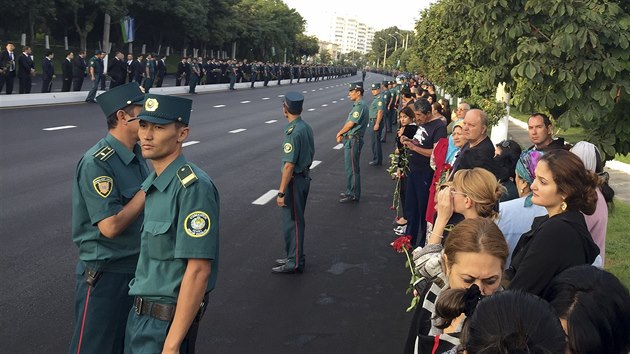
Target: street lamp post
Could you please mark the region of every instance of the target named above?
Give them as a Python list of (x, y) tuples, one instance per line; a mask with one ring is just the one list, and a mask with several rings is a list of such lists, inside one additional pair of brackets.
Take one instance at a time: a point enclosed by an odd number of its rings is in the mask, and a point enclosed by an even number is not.
[(381, 40), (385, 42), (385, 47), (383, 63), (383, 68), (385, 68), (386, 58), (387, 60), (387, 54), (388, 42), (384, 39), (380, 37), (377, 37)]
[(386, 34), (389, 36), (395, 39), (395, 51), (397, 51), (397, 37), (394, 36), (390, 34)]
[(402, 43), (401, 48), (404, 48), (405, 51), (407, 47), (406, 44), (405, 39), (401, 33), (399, 32), (395, 32), (395, 34), (397, 34), (401, 36), (401, 39)]

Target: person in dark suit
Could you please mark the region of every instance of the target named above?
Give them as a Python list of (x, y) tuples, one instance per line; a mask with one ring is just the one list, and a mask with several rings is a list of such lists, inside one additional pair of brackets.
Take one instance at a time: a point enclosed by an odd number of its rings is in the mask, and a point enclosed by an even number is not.
[(128, 54), (127, 57), (126, 66), (127, 64), (127, 72), (128, 78), (127, 82), (129, 83), (133, 81), (132, 68), (133, 61), (133, 56), (132, 54)]
[(162, 87), (164, 77), (166, 74), (166, 65), (165, 63), (166, 57), (164, 54), (161, 59), (157, 60), (156, 79), (155, 87)]
[(35, 71), (34, 65), (33, 61), (31, 57), (32, 52), (31, 47), (25, 46), (22, 54), (18, 59), (18, 71), (17, 75), (19, 80), (19, 93), (31, 93), (31, 78)]
[(54, 53), (50, 50), (46, 52), (46, 56), (42, 61), (42, 80), (43, 80), (41, 92), (43, 93), (47, 93), (51, 92), (52, 85), (52, 81), (55, 77), (54, 70), (54, 66), (52, 60), (54, 57)]
[(85, 59), (86, 53), (82, 49), (77, 57), (73, 60), (72, 71), (72, 75), (73, 91), (81, 91), (82, 85), (86, 74), (87, 64)]
[(63, 78), (62, 87), (62, 92), (68, 92), (70, 91), (73, 75), (73, 60), (74, 56), (73, 52), (68, 52), (65, 59), (62, 63), (62, 80)]
[(7, 43), (6, 50), (0, 53), (0, 92), (6, 83), (6, 94), (12, 94), (14, 81), (16, 74), (16, 56), (14, 52), (15, 46), (11, 43)]
[(139, 55), (136, 60), (132, 63), (132, 69), (133, 80), (139, 84), (141, 85), (144, 76), (145, 66), (143, 62), (144, 57), (143, 55)]
[(189, 58), (187, 58), (185, 65), (185, 78), (184, 76), (185, 81), (184, 85), (188, 87), (190, 82), (192, 70), (192, 60), (189, 56)]
[(182, 57), (180, 62), (178, 63), (176, 73), (176, 86), (181, 86), (182, 84), (182, 80), (185, 76), (186, 66), (187, 57)]
[(108, 66), (108, 74), (111, 78), (110, 85), (110, 89), (121, 85), (125, 83), (125, 79), (127, 74), (127, 65), (124, 61), (124, 56), (121, 52), (117, 51), (114, 58), (111, 61)]

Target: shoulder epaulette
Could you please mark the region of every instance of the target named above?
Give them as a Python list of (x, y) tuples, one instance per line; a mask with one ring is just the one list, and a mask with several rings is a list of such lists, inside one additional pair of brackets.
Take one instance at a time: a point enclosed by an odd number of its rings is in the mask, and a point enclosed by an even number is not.
[(112, 147), (108, 146), (105, 146), (103, 147), (93, 154), (94, 155), (92, 156), (101, 161), (105, 161), (111, 157), (115, 152), (115, 151)]
[(182, 166), (177, 172), (177, 176), (185, 189), (199, 179), (198, 178), (192, 170), (191, 166), (186, 164), (187, 165)]
[(287, 135), (290, 135), (293, 131), (295, 127), (295, 125), (293, 125), (287, 129), (286, 132)]

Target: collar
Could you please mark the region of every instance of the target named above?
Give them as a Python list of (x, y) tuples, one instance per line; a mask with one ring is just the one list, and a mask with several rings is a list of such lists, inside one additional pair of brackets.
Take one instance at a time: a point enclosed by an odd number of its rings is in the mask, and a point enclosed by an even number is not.
[(134, 151), (131, 151), (127, 148), (118, 140), (110, 133), (103, 139), (114, 149), (117, 155), (118, 155), (125, 165), (129, 165), (133, 160), (136, 156), (137, 151), (139, 147), (137, 144), (134, 147)]
[(354, 101), (353, 106), (356, 106), (361, 104), (363, 99), (361, 98), (356, 101)]
[(154, 170), (143, 183), (141, 188), (146, 192), (150, 189), (151, 186), (155, 186), (155, 188), (161, 192), (165, 192), (164, 191), (173, 179), (174, 179), (179, 168), (186, 163), (186, 159), (183, 155), (179, 155), (174, 161), (169, 164), (166, 168), (158, 177)]

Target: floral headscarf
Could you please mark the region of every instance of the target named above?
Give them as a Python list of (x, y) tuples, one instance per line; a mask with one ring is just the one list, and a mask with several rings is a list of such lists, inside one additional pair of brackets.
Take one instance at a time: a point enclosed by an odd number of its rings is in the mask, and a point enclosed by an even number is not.
[[(516, 165), (516, 174), (522, 179), (530, 185), (532, 184), (535, 178), (535, 169), (538, 162), (544, 153), (542, 151), (534, 150), (529, 150), (522, 153), (521, 154), (518, 161)], [(532, 192), (525, 198), (525, 207), (530, 207), (532, 204)]]

